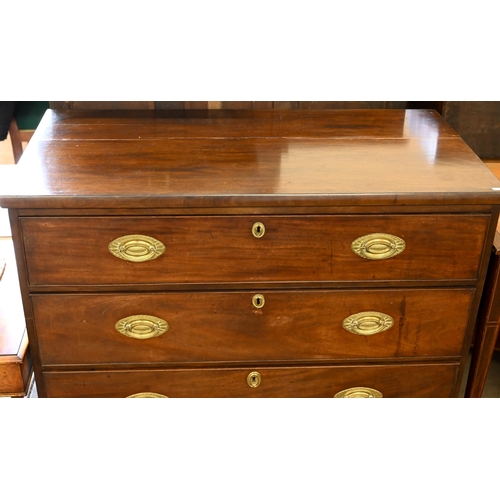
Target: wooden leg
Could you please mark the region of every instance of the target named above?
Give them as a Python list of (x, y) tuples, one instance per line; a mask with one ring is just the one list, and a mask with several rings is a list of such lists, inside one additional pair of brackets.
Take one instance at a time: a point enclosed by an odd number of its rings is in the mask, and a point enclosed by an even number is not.
[(487, 280), (485, 284), (476, 326), (476, 333), (472, 355), (472, 359), (467, 382), (465, 397), (476, 398), (481, 398), (499, 331), (500, 323), (500, 256), (493, 252), (490, 262), (488, 270)]
[(22, 142), (18, 127), (15, 118), (13, 118), (10, 125), (9, 130), (10, 137), (11, 139), (15, 163), (17, 164), (19, 161), (23, 152), (22, 146)]

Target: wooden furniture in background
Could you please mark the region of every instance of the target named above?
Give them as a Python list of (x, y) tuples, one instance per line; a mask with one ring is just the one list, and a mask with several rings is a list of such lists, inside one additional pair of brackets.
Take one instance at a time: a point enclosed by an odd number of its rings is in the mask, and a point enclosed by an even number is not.
[(497, 222), (500, 202), (500, 183), (437, 112), (394, 110), (333, 111), (315, 110), (154, 110), (122, 112), (48, 112), (36, 137), (0, 189), (0, 204), (9, 210), (39, 395), (53, 397), (124, 397), (128, 396), (211, 397), (451, 397), (459, 394)]
[(21, 297), (12, 241), (6, 239), (0, 241), (0, 255), (7, 261), (4, 273), (0, 280), (0, 397), (22, 397), (27, 394), (32, 368)]
[(77, 110), (141, 110), (208, 109), (257, 110), (268, 109), (405, 109), (408, 103), (403, 101), (50, 101), (51, 109), (62, 111)]
[(497, 230), (491, 255), (488, 270), (486, 283), (484, 289), (475, 332), (471, 363), (469, 371), (465, 396), (473, 398), (481, 398), (485, 386), (489, 368), (497, 340), (500, 327), (500, 234)]
[[(500, 339), (499, 335), (500, 325), (500, 225), (496, 232), (488, 269), (486, 281), (481, 301), (474, 337), (474, 343), (466, 390), (465, 397), (481, 398), (485, 387), (494, 350), (500, 348)], [(500, 179), (500, 162), (487, 162), (488, 168), (494, 173), (496, 177)]]
[(445, 119), (461, 136), (464, 140), (483, 161), (491, 159), (500, 159), (500, 101), (444, 101), (442, 114)]

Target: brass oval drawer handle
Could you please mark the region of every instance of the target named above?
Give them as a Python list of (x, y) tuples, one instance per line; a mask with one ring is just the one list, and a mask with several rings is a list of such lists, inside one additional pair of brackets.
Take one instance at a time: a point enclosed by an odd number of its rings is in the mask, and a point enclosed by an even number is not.
[(143, 340), (157, 337), (168, 331), (170, 325), (164, 320), (155, 316), (143, 315), (133, 315), (119, 320), (115, 325), (115, 329), (121, 334), (131, 338)]
[(140, 392), (142, 393), (136, 393), (126, 397), (129, 398), (167, 398), (169, 397), (161, 394), (150, 392)]
[(345, 318), (342, 324), (343, 328), (351, 333), (359, 335), (368, 336), (376, 334), (387, 330), (394, 325), (394, 319), (390, 316), (381, 312), (371, 311), (365, 311), (348, 316), (350, 317)]
[(406, 248), (406, 244), (404, 240), (394, 235), (383, 233), (373, 233), (358, 238), (352, 242), (351, 247), (352, 251), (359, 256), (371, 260), (382, 260), (391, 258), (403, 252)]
[(252, 235), (253, 233), (254, 237), (259, 238), (263, 237), (265, 233), (265, 228), (264, 224), (260, 222), (257, 222), (253, 225), (252, 230)]
[(255, 388), (259, 386), (261, 382), (261, 375), (256, 371), (249, 373), (247, 377), (247, 381), (248, 385), (252, 388)]
[(255, 308), (259, 309), (263, 307), (265, 303), (265, 299), (263, 295), (261, 294), (255, 294), (252, 298), (252, 303)]
[(110, 253), (121, 259), (132, 262), (143, 262), (152, 260), (157, 258), (165, 252), (166, 248), (159, 240), (148, 236), (135, 234), (133, 235), (126, 235), (113, 240), (108, 246)]
[(360, 387), (353, 387), (355, 388), (350, 388), (339, 392), (339, 393), (335, 394), (334, 398), (384, 398), (381, 392), (377, 390), (372, 388)]

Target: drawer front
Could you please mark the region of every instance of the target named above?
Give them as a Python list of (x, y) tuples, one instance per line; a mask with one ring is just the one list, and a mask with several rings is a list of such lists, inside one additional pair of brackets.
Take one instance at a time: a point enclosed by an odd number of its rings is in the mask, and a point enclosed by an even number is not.
[[(163, 217), (83, 217), (21, 218), (30, 285), (83, 285), (189, 283), (240, 283), (290, 281), (456, 280), (476, 278), (489, 217), (476, 215), (310, 216), (245, 216)], [(126, 258), (154, 258), (140, 262), (125, 260)], [(111, 253), (110, 246), (119, 256)]]
[[(354, 366), (286, 368), (208, 369), (132, 371), (54, 372), (45, 372), (44, 377), (48, 397), (115, 397), (122, 398), (137, 394), (151, 393), (171, 397), (212, 397), (216, 398), (231, 397), (332, 397), (344, 390), (360, 387), (376, 390), (384, 397), (452, 397), (459, 364), (414, 364), (386, 366)], [(357, 392), (367, 394), (366, 390)]]
[(474, 291), (469, 289), (385, 290), (326, 291), (292, 291), (184, 293), (52, 295), (38, 294), (32, 297), (42, 364), (47, 365), (60, 364), (225, 362), (229, 361), (243, 362), (309, 360), (460, 356)]

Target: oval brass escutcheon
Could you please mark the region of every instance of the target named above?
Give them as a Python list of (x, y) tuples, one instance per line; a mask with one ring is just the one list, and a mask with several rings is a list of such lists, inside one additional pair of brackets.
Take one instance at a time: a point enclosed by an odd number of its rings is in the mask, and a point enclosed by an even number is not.
[(166, 248), (159, 240), (145, 235), (126, 235), (112, 241), (108, 246), (110, 253), (121, 259), (132, 262), (146, 262), (157, 258), (165, 252)]
[(252, 298), (252, 303), (255, 308), (259, 309), (263, 307), (265, 303), (265, 299), (263, 295), (261, 294), (255, 294)]
[(368, 336), (382, 332), (391, 328), (394, 324), (394, 319), (390, 316), (381, 312), (371, 311), (365, 311), (348, 316), (350, 317), (345, 318), (342, 324), (343, 328), (353, 334)]
[(255, 388), (259, 386), (261, 382), (261, 375), (256, 371), (249, 373), (247, 377), (247, 381), (248, 385), (252, 388)]
[(252, 233), (256, 238), (260, 238), (264, 236), (265, 232), (265, 228), (264, 224), (260, 222), (256, 222), (253, 226), (252, 229)]
[(157, 317), (146, 315), (136, 315), (124, 318), (118, 321), (115, 325), (115, 329), (121, 334), (131, 338), (143, 340), (157, 337), (168, 331), (170, 325), (164, 320)]
[(167, 398), (169, 397), (161, 394), (150, 392), (140, 392), (142, 393), (136, 393), (126, 397), (129, 398)]
[(363, 387), (353, 387), (355, 388), (350, 388), (339, 392), (339, 393), (335, 394), (334, 398), (382, 398), (383, 396), (381, 392), (375, 389)]
[(359, 256), (371, 260), (384, 260), (395, 256), (403, 252), (406, 248), (406, 244), (404, 240), (396, 236), (385, 233), (372, 233), (358, 238), (352, 242), (351, 247), (352, 251)]

